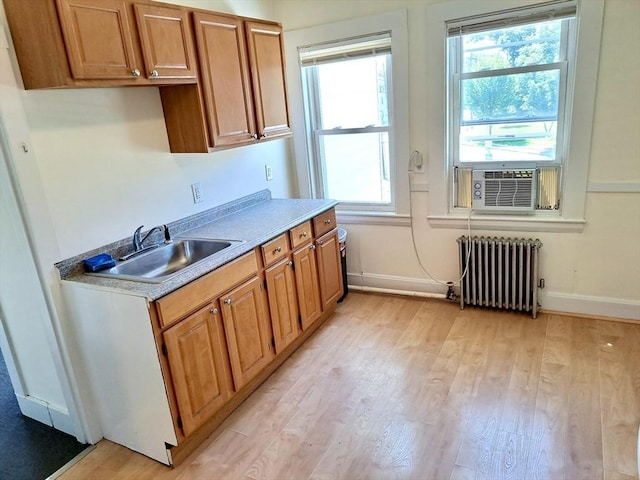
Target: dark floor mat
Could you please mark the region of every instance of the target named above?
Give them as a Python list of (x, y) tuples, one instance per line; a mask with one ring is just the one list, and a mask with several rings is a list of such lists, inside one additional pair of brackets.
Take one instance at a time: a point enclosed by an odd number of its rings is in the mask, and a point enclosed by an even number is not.
[(44, 480), (89, 446), (80, 443), (73, 437), (22, 415), (19, 409), (10, 381), (2, 355), (0, 355), (0, 480)]

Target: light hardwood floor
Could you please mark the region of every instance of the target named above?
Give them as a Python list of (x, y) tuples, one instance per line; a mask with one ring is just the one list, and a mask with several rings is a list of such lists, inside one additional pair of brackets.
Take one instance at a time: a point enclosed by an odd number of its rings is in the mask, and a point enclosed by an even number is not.
[(469, 308), (461, 311), (458, 305), (442, 301), (351, 292), (332, 318), (239, 407), (204, 444), (179, 467), (171, 469), (103, 439), (91, 453), (59, 478), (63, 480), (113, 479), (127, 480), (258, 479), (391, 479), (398, 478), (466, 480), (471, 479), (585, 479), (628, 480), (637, 478), (637, 431), (640, 420), (640, 325), (543, 313), (535, 320), (524, 314)]

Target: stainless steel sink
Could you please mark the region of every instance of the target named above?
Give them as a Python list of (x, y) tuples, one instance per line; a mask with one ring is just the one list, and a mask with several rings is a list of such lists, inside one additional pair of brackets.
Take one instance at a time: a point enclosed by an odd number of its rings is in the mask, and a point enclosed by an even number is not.
[(180, 239), (121, 262), (112, 268), (89, 274), (92, 275), (123, 279), (143, 282), (160, 283), (176, 275), (235, 244), (243, 242), (234, 240), (184, 239)]

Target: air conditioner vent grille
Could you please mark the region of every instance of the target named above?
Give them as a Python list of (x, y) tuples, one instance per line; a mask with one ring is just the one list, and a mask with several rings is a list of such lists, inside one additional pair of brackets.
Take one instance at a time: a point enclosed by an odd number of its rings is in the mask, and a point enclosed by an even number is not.
[(523, 169), (519, 170), (473, 170), (473, 210), (479, 212), (488, 212), (520, 213), (533, 212), (535, 207), (536, 187), (536, 180), (535, 169)]
[(512, 180), (508, 181), (490, 180), (485, 178), (485, 205), (489, 205), (501, 207), (527, 207), (531, 205), (532, 183), (531, 179), (525, 180)]

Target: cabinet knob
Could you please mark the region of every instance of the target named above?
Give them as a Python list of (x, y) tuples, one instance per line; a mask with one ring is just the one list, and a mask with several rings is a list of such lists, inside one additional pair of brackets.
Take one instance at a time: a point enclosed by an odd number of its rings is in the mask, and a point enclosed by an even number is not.
[(258, 134), (256, 133), (257, 134), (253, 134), (252, 137), (253, 139), (257, 140), (258, 138)]
[(331, 219), (326, 219), (324, 222), (325, 225), (327, 225), (331, 224)]
[(262, 133), (260, 137), (262, 138), (266, 138), (268, 136), (264, 133)]
[(321, 246), (323, 245), (323, 241), (319, 240), (318, 239), (317, 243), (320, 247)]
[(314, 244), (313, 243), (310, 247), (311, 250), (315, 250), (316, 249), (316, 245)]
[(288, 264), (289, 267), (293, 267), (293, 261), (289, 261)]
[(141, 76), (141, 74), (140, 70), (136, 68), (137, 69), (132, 70), (131, 72), (132, 76), (136, 78)]
[(228, 305), (231, 305), (232, 304), (232, 300), (229, 298), (225, 300), (224, 303)]
[(211, 314), (216, 315), (219, 313), (218, 309), (216, 308), (212, 308), (210, 311)]
[(159, 75), (158, 71), (154, 69), (150, 72), (150, 76), (151, 78), (155, 78), (159, 76)]
[(302, 232), (300, 236), (304, 238), (305, 238), (309, 235), (308, 234), (305, 230), (304, 232)]
[(282, 249), (281, 247), (277, 247), (274, 249), (274, 253), (279, 253), (283, 250)]

